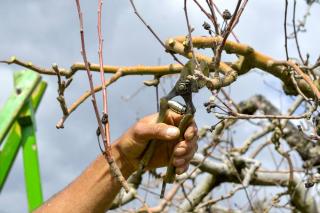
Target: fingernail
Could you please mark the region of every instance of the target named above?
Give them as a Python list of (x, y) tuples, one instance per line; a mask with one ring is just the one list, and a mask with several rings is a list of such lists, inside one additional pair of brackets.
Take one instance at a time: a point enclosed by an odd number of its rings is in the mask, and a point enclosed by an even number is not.
[(180, 156), (186, 153), (186, 149), (184, 148), (178, 147), (180, 148), (177, 148), (174, 154), (177, 156)]
[(185, 170), (181, 168), (177, 168), (176, 171), (177, 174), (179, 175), (183, 173), (184, 171)]
[(186, 140), (189, 140), (193, 139), (194, 135), (195, 135), (194, 132), (192, 132), (188, 134), (186, 138)]
[(179, 132), (179, 129), (175, 127), (169, 127), (166, 131), (167, 136), (172, 137), (178, 136)]

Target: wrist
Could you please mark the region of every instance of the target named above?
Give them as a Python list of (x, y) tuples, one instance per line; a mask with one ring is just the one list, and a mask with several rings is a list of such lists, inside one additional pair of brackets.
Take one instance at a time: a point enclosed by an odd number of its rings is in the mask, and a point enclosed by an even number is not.
[(121, 150), (121, 149), (118, 143), (117, 142), (111, 145), (111, 154), (125, 179), (127, 179), (130, 175), (136, 171), (136, 169), (135, 167)]

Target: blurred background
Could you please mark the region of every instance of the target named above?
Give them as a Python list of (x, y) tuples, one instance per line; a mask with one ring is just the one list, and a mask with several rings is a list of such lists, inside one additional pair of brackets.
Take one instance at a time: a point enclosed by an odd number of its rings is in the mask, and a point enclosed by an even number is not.
[[(69, 68), (74, 62), (81, 62), (79, 24), (75, 1), (53, 0), (15, 0), (17, 1), (1, 0), (0, 13), (0, 60), (7, 59), (13, 55), (22, 60), (30, 61), (34, 64), (45, 67), (51, 67), (52, 63), (56, 63), (61, 67)], [(67, 185), (100, 153), (95, 134), (97, 126), (91, 103), (87, 101), (74, 112), (65, 123), (65, 128), (59, 130), (54, 127), (62, 114), (57, 100), (57, 80), (55, 76), (42, 76), (49, 85), (36, 115), (37, 129), (37, 138), (44, 199), (48, 199)], [(165, 53), (161, 46), (135, 15), (128, 0), (103, 1), (104, 63), (111, 65), (154, 65), (174, 63), (170, 55)], [(285, 59), (283, 27), (284, 1), (270, 0), (266, 1), (250, 1), (234, 31), (241, 42), (247, 44), (264, 53), (280, 60)], [(122, 78), (108, 88), (111, 131), (112, 140), (116, 139), (139, 118), (156, 111), (155, 88), (148, 88), (143, 85), (144, 80), (152, 79), (152, 76), (130, 76)], [(175, 36), (188, 34), (183, 9), (183, 1), (173, 0), (135, 0), (136, 6), (140, 13), (163, 40)], [(278, 107), (285, 110), (293, 101), (282, 93), (280, 81), (271, 76), (258, 71), (241, 77), (234, 84), (226, 89), (237, 102), (248, 98), (261, 92)], [(28, 212), (27, 202), (24, 184), (22, 157), (20, 151), (0, 197), (0, 213)], [(87, 52), (90, 62), (98, 63), (97, 11), (98, 1), (81, 1), (83, 12)], [(320, 48), (318, 44), (320, 31), (319, 20), (320, 6), (316, 5), (311, 10), (311, 14), (307, 22), (307, 32), (299, 35), (302, 53), (310, 53), (310, 61), (314, 62), (319, 55)], [(13, 72), (24, 69), (15, 65), (0, 64), (0, 107), (4, 104), (13, 88)], [(80, 71), (74, 77), (73, 83), (65, 92), (67, 104), (71, 104), (84, 92), (89, 88), (85, 72)], [(214, 124), (216, 120), (212, 115), (208, 115), (202, 105), (211, 95), (204, 90), (194, 96), (194, 101), (197, 109), (196, 120), (199, 127)], [(190, 24), (195, 28), (194, 35), (207, 35), (201, 26), (206, 18), (190, 0), (189, 8)], [(228, 9), (233, 12), (236, 0), (216, 0), (215, 2), (221, 10)], [(167, 91), (175, 80), (167, 78), (161, 80), (160, 97)], [(240, 144), (252, 130), (244, 125), (239, 133), (236, 133), (236, 139)], [(307, 8), (305, 1), (298, 1), (297, 18), (302, 18)], [(289, 40), (289, 49), (292, 56), (297, 55), (293, 41)], [(94, 75), (96, 85), (100, 82), (98, 74)], [(101, 95), (98, 95), (101, 107)]]

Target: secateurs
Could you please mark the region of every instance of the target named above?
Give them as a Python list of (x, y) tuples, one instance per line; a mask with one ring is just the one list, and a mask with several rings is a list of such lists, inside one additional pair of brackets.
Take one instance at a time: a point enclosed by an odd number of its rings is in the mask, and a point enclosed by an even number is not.
[[(195, 70), (199, 71), (205, 76), (209, 76), (209, 69), (208, 65), (204, 62), (202, 62), (197, 66), (194, 60), (192, 59), (187, 63), (185, 64), (180, 74), (180, 77), (171, 91), (165, 96), (160, 99), (160, 108), (159, 115), (157, 119), (157, 123), (164, 122), (165, 116), (168, 109), (170, 109), (184, 115), (180, 122), (178, 126), (180, 133), (179, 141), (184, 140), (184, 133), (188, 125), (192, 119), (194, 114), (196, 110), (193, 104), (192, 99), (192, 93), (197, 92), (201, 88), (205, 86), (205, 82), (200, 79), (194, 78)], [(160, 197), (163, 198), (165, 190), (166, 183), (173, 183), (175, 179), (175, 167), (172, 165), (173, 157), (171, 156), (169, 165), (165, 176), (163, 180), (163, 184)], [(140, 169), (143, 170), (148, 164), (154, 152), (155, 146), (156, 144), (154, 140), (149, 142), (140, 164)], [(175, 102), (171, 100), (176, 97), (181, 96), (185, 102), (185, 106), (184, 107)]]

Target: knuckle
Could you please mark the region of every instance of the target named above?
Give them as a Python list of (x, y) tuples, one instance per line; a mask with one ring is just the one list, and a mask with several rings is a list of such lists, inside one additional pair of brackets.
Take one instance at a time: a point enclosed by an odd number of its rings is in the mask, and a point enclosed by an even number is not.
[(155, 125), (153, 127), (153, 134), (160, 135), (160, 133), (161, 133), (163, 129), (163, 125), (159, 124)]
[(185, 142), (187, 141), (182, 141), (180, 142), (179, 142), (178, 146), (179, 148), (183, 148), (187, 150), (188, 152), (189, 147), (187, 143)]
[(143, 137), (144, 133), (145, 125), (141, 122), (137, 122), (133, 127), (133, 135), (135, 138), (139, 138)]

